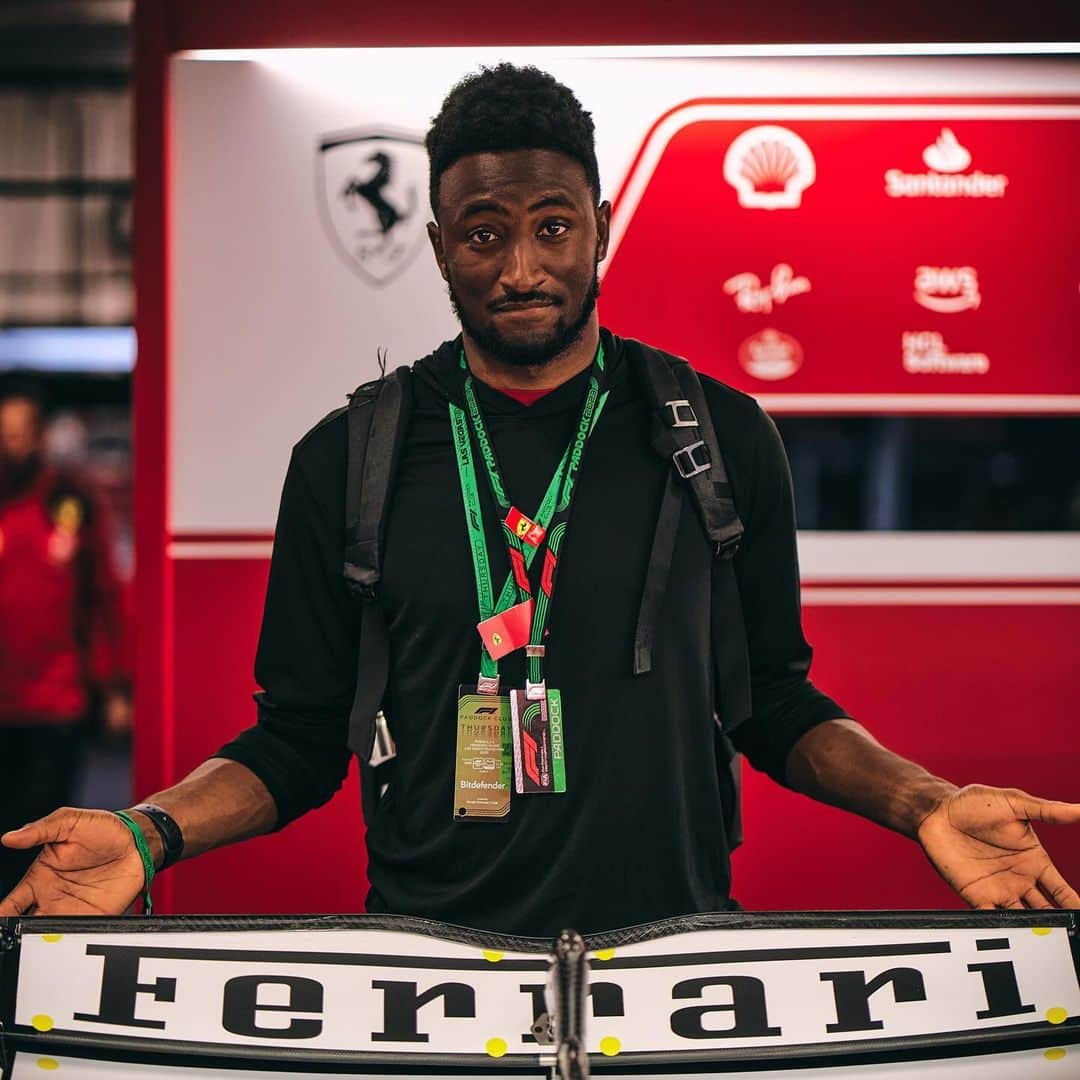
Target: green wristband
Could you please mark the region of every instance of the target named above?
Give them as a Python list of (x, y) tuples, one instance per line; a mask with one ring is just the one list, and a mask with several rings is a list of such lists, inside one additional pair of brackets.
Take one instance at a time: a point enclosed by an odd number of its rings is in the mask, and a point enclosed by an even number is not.
[(153, 910), (151, 895), (151, 886), (156, 872), (152, 855), (144, 835), (139, 825), (130, 815), (123, 811), (112, 811), (116, 816), (126, 825), (133, 835), (135, 845), (143, 864), (145, 880), (145, 886), (143, 896), (144, 914), (152, 916)]

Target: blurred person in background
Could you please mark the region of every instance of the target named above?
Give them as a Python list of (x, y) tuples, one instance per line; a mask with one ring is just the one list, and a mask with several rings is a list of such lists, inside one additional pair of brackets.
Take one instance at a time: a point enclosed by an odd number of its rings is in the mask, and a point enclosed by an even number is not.
[[(79, 761), (81, 743), (93, 699), (101, 700), (106, 730), (117, 735), (130, 729), (130, 667), (127, 655), (123, 586), (115, 566), (112, 529), (107, 507), (85, 475), (69, 464), (52, 465), (45, 455), (45, 410), (41, 389), (28, 381), (0, 384), (0, 832), (18, 826), (70, 801)], [(0, 896), (17, 882), (37, 852), (0, 848)]]

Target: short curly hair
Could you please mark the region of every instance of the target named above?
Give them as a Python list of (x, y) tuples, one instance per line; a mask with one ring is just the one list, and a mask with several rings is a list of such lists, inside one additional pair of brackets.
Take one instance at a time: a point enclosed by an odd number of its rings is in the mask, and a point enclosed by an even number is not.
[(600, 183), (594, 144), (594, 125), (590, 113), (584, 109), (570, 89), (536, 67), (502, 63), (465, 77), (449, 91), (425, 138), (430, 168), (430, 203), (437, 217), (439, 186), (442, 174), (460, 158), (473, 153), (522, 149), (548, 149), (560, 151), (582, 164), (592, 193), (599, 199)]

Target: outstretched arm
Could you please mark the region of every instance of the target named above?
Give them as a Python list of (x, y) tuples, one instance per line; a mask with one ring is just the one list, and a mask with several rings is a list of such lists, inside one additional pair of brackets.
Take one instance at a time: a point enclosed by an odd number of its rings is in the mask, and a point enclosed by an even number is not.
[[(118, 817), (107, 811), (63, 808), (0, 837), (5, 846), (22, 849), (43, 846), (27, 873), (6, 898), (0, 899), (0, 916), (73, 914), (82, 915), (123, 914), (144, 888), (144, 870), (131, 833)], [(184, 858), (222, 845), (271, 831), (276, 821), (276, 808), (270, 793), (252, 771), (233, 761), (212, 758), (198, 767), (180, 783), (145, 800), (161, 806), (177, 821), (185, 837)], [(157, 829), (142, 814), (132, 811), (149, 845), (157, 867), (164, 857)]]
[[(276, 535), (255, 676), (266, 692), (259, 694), (259, 720), (173, 787), (148, 797), (176, 819), (185, 837), (184, 858), (281, 827), (303, 813), (326, 802), (342, 784), (351, 758), (346, 743), (347, 721), (356, 675), (357, 619), (341, 573), (342, 499), (330, 507), (319, 501), (295, 455), (286, 477)], [(62, 808), (0, 838), (6, 846), (23, 849), (42, 846), (42, 851), (24, 878), (0, 904), (0, 917), (22, 914), (120, 914), (143, 891), (144, 871), (131, 833), (122, 821), (107, 811)], [(330, 471), (325, 487), (344, 491), (344, 423), (314, 429), (323, 443), (316, 471)], [(162, 858), (160, 838), (149, 820), (133, 811), (158, 866)]]
[(790, 787), (819, 801), (847, 809), (918, 841), (940, 875), (974, 908), (1027, 908), (1080, 907), (1080, 897), (1056, 869), (1034, 832), (1033, 823), (1080, 824), (1080, 804), (1041, 799), (1018, 790), (972, 785), (960, 789), (880, 745), (859, 723), (849, 719), (836, 719), (817, 725), (801, 737), (787, 757), (786, 780)]

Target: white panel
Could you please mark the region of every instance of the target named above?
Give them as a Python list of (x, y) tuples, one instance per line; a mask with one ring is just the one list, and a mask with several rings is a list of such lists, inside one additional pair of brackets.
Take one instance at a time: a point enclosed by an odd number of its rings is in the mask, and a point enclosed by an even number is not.
[[(700, 95), (736, 96), (1033, 94), (1076, 91), (1076, 68), (1065, 58), (1033, 60), (941, 57), (782, 57), (640, 58), (647, 50), (485, 50), (467, 49), (270, 51), (257, 60), (173, 60), (171, 330), (169, 527), (175, 532), (265, 532), (272, 528), (290, 445), (326, 412), (344, 403), (344, 394), (376, 372), (375, 348), (387, 348), (391, 365), (411, 362), (457, 330), (429, 252), (421, 252), (390, 284), (379, 287), (366, 282), (335, 249), (319, 210), (318, 141), (327, 134), (371, 126), (422, 135), (449, 87), (461, 76), (501, 57), (538, 62), (574, 89), (597, 123), (597, 149), (605, 195), (614, 195), (651, 123), (668, 108)], [(416, 213), (426, 216), (422, 189)]]
[(993, 533), (926, 533), (916, 532), (874, 533), (801, 531), (798, 535), (800, 570), (804, 584), (835, 582), (1059, 582), (1080, 580), (1080, 536), (1071, 534)]

